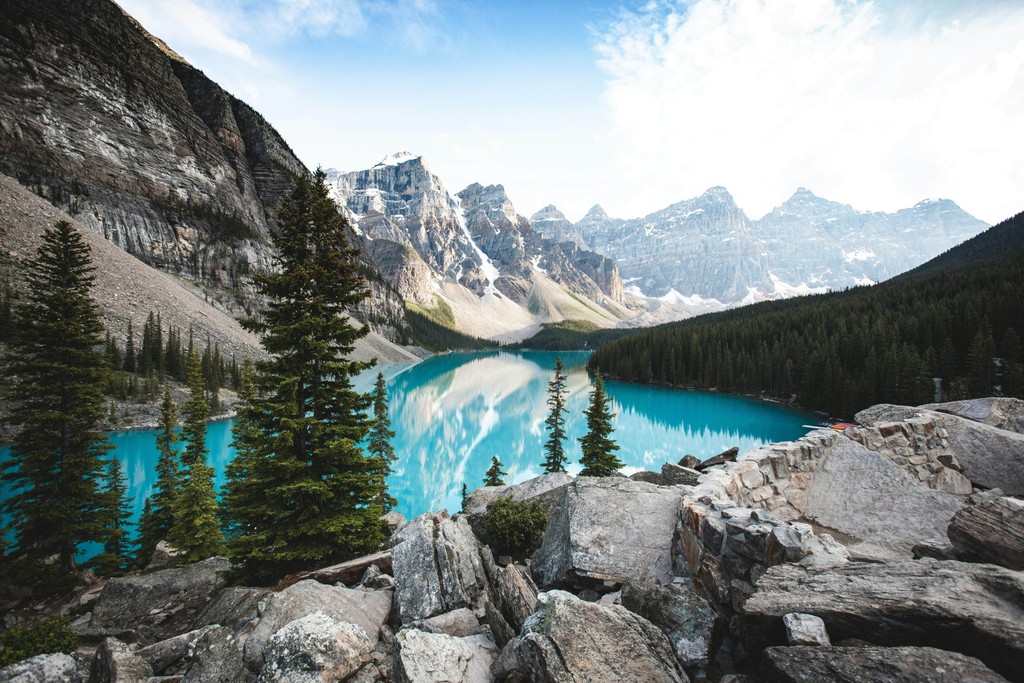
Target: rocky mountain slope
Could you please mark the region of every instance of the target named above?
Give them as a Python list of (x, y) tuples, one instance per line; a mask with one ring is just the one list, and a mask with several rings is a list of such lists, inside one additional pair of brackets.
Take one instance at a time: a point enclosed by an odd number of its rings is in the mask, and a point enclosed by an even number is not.
[[(58, 206), (84, 225), (147, 264), (201, 285), (209, 301), (236, 315), (258, 304), (251, 276), (272, 268), (270, 238), (277, 209), (295, 174), (307, 171), (282, 138), (255, 110), (228, 93), (139, 26), (111, 0), (85, 0), (71, 5), (50, 0), (29, 3), (5, 0), (0, 5), (4, 20), (0, 25), (0, 170)], [(360, 314), (392, 336), (405, 318), (399, 298), (381, 281), (370, 281), (373, 296)]]
[[(0, 174), (0, 278), (16, 283), (21, 279), (21, 268), (26, 259), (32, 257), (40, 244), (43, 231), (62, 219), (71, 222), (80, 228), (90, 247), (92, 260), (96, 268), (96, 282), (92, 293), (101, 310), (105, 326), (123, 344), (130, 320), (138, 333), (151, 311), (160, 313), (163, 324), (182, 330), (193, 328), (196, 340), (212, 339), (228, 358), (233, 354), (240, 359), (247, 355), (257, 357), (262, 353), (257, 337), (243, 329), (235, 318), (204, 300), (203, 294), (195, 284), (186, 279), (163, 272), (140, 261), (6, 176)], [(415, 357), (372, 331), (369, 336), (359, 341), (354, 356), (361, 360), (376, 357), (386, 362), (410, 362)]]
[(820, 198), (803, 188), (760, 220), (750, 220), (724, 188), (714, 187), (698, 197), (678, 203), (639, 219), (612, 219), (597, 205), (574, 225), (551, 205), (532, 217), (536, 229), (555, 240), (569, 240), (616, 260), (630, 292), (672, 303), (711, 308), (855, 286), (885, 280), (918, 265), (988, 228), (949, 200), (927, 200), (896, 213), (860, 212), (849, 206)]
[[(386, 515), (393, 532), (385, 548), (371, 555), (292, 576), (273, 588), (225, 586), (230, 564), (223, 557), (92, 585), (66, 606), (86, 611), (72, 625), (80, 640), (76, 654), (41, 655), (0, 671), (0, 678), (116, 681), (179, 678), (186, 681), (332, 680), (371, 683), (601, 681), (830, 683), (879, 680), (1002, 683), (1024, 679), (1024, 476), (1018, 466), (1024, 434), (1024, 402), (1014, 399), (980, 399), (918, 407), (879, 405), (862, 412), (846, 431), (816, 430), (796, 441), (769, 445), (738, 456), (735, 448), (700, 464), (693, 456), (627, 477), (590, 478), (551, 473), (511, 486), (480, 488), (467, 497), (464, 514), (427, 513), (408, 522)], [(514, 557), (497, 555), (481, 520), (507, 500), (540, 504), (548, 519), (539, 545)], [(994, 478), (1006, 485), (1005, 491), (987, 488)]]
[(609, 259), (570, 243), (560, 244), (541, 236), (524, 217), (518, 215), (502, 186), (474, 184), (452, 196), (420, 157), (407, 153), (391, 155), (370, 169), (345, 173), (328, 171), (333, 195), (346, 212), (383, 277), (410, 304), (431, 310), (440, 306), (451, 308), (459, 329), (480, 336), (513, 339), (527, 336), (542, 322), (572, 318), (589, 320), (608, 327), (633, 314), (626, 308), (623, 287), (615, 264)]

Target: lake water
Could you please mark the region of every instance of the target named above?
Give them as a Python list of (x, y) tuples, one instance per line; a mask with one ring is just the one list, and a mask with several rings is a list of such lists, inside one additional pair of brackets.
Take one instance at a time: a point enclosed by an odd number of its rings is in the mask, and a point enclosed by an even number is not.
[[(480, 485), (494, 455), (498, 456), (507, 472), (506, 483), (517, 483), (542, 473), (547, 384), (554, 374), (555, 352), (492, 352), (438, 355), (416, 364), (381, 367), (387, 381), (395, 451), (398, 456), (388, 487), (398, 502), (398, 511), (409, 518), (431, 510), (459, 511), (462, 483), (472, 490)], [(818, 421), (814, 415), (747, 398), (606, 381), (606, 389), (615, 412), (613, 437), (619, 445), (618, 457), (626, 464), (626, 474), (639, 469), (659, 470), (664, 461), (675, 462), (688, 453), (704, 459), (735, 445), (743, 452), (766, 443), (796, 439), (808, 431), (800, 425)], [(111, 434), (110, 439), (124, 467), (135, 521), (155, 483), (155, 431), (139, 430)], [(566, 448), (569, 474), (578, 474), (581, 451), (577, 439), (585, 433), (584, 414), (591, 386), (585, 367), (590, 352), (561, 352), (567, 378)], [(210, 423), (207, 444), (218, 487), (223, 484), (226, 466), (234, 454), (230, 446), (232, 420)], [(371, 392), (376, 369), (356, 380), (359, 390)]]

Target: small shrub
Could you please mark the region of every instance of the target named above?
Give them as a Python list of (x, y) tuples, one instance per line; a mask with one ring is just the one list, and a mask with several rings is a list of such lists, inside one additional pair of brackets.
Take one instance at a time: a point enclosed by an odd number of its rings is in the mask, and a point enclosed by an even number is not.
[(492, 502), (481, 520), (481, 524), (489, 539), (499, 552), (515, 555), (525, 554), (538, 546), (547, 524), (547, 515), (543, 505), (535, 501), (517, 501), (504, 496)]
[(4, 667), (31, 657), (43, 654), (60, 653), (73, 653), (77, 647), (77, 635), (72, 631), (67, 618), (56, 615), (27, 628), (23, 627), (14, 627), (0, 634), (0, 667)]

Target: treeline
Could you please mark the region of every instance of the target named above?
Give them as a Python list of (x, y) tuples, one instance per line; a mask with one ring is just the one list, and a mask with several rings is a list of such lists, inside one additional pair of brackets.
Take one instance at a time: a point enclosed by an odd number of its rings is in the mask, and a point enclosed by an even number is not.
[(418, 309), (406, 305), (406, 319), (410, 328), (411, 341), (416, 344), (430, 351), (439, 352), (456, 349), (461, 350), (481, 350), (499, 347), (497, 342), (468, 335), (453, 329), (454, 317), (452, 317), (450, 325), (438, 321), (435, 317), (423, 311), (427, 309)]
[(636, 329), (618, 328), (603, 328), (590, 321), (580, 320), (564, 320), (557, 322), (543, 324), (541, 330), (532, 337), (516, 344), (512, 348), (553, 351), (591, 349), (635, 333)]
[(120, 344), (108, 330), (105, 341), (105, 349), (111, 368), (109, 395), (121, 400), (143, 396), (154, 402), (159, 396), (161, 383), (169, 378), (181, 383), (186, 383), (189, 359), (194, 351), (200, 354), (202, 372), (208, 400), (215, 411), (219, 409), (219, 389), (227, 387), (235, 389), (239, 386), (241, 369), (234, 355), (229, 360), (223, 357), (219, 345), (207, 338), (201, 353), (195, 341), (193, 330), (189, 329), (186, 336), (181, 329), (169, 325), (164, 332), (160, 314), (151, 311), (142, 329), (141, 338), (137, 341), (133, 325), (130, 319), (125, 340)]
[(933, 401), (937, 386), (942, 400), (991, 395), (1024, 396), (1024, 377), (1021, 336), (1024, 331), (1024, 214), (1020, 214), (920, 268), (881, 285), (779, 302), (769, 302), (662, 326), (603, 346), (591, 358), (590, 367), (624, 380), (757, 394), (796, 402), (803, 406), (846, 417), (874, 403), (887, 402), (913, 405)]

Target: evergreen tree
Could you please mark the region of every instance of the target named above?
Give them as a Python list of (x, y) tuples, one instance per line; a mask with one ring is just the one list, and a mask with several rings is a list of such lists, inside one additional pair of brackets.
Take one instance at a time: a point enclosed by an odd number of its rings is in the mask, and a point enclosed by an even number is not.
[[(237, 532), (231, 538), (230, 555), (245, 578), (276, 578), (309, 565), (343, 560), (379, 548), (383, 541), (378, 464), (359, 449), (370, 427), (366, 414), (370, 400), (352, 387), (351, 377), (371, 365), (346, 358), (367, 329), (353, 326), (348, 310), (367, 296), (355, 258), (358, 253), (347, 245), (347, 224), (328, 195), (322, 170), (311, 177), (299, 175), (278, 213), (280, 229), (274, 238), (279, 269), (256, 280), (261, 292), (270, 301), (261, 318), (248, 322), (248, 328), (263, 334), (261, 342), (270, 359), (257, 365), (256, 394), (244, 408), (246, 463), (234, 471), (227, 484), (227, 501), (231, 523)], [(258, 501), (247, 493), (259, 491)]]
[(596, 373), (589, 406), (585, 411), (588, 432), (579, 439), (583, 453), (581, 459), (583, 469), (579, 475), (601, 477), (612, 475), (624, 465), (615, 454), (619, 447), (610, 437), (613, 431), (611, 420), (613, 415), (610, 409), (608, 397), (604, 389), (603, 379), (600, 373)]
[(504, 476), (508, 473), (501, 469), (503, 465), (497, 456), (493, 456), (490, 468), (486, 471), (484, 479), (484, 486), (504, 486)]
[(251, 529), (259, 528), (267, 519), (258, 518), (263, 498), (262, 482), (257, 479), (257, 468), (262, 451), (263, 437), (258, 425), (255, 404), (255, 370), (252, 360), (246, 355), (241, 369), (237, 391), (238, 399), (238, 411), (232, 429), (233, 440), (231, 445), (236, 454), (227, 467), (227, 479), (229, 484), (225, 489), (222, 501), (222, 517), (229, 547), (232, 551), (240, 541), (237, 537)]
[(185, 445), (181, 456), (182, 472), (182, 482), (173, 504), (173, 520), (169, 535), (171, 545), (184, 552), (191, 561), (204, 559), (222, 552), (223, 536), (218, 520), (218, 506), (213, 484), (213, 468), (208, 465), (205, 439), (209, 409), (205, 399), (205, 389), (200, 357), (194, 351), (189, 361), (188, 380), (189, 396), (182, 408), (183, 422), (181, 437)]
[(11, 515), (18, 547), (27, 554), (41, 558), (57, 553), (63, 571), (76, 571), (74, 555), (77, 544), (88, 541), (104, 542), (107, 501), (102, 486), (105, 453), (111, 448), (99, 426), (106, 412), (103, 390), (109, 385), (109, 362), (103, 351), (103, 330), (99, 312), (89, 293), (94, 280), (89, 248), (77, 230), (63, 220), (45, 232), (35, 258), (26, 263), (26, 299), (15, 307), (15, 324), (5, 369), (10, 382), (10, 422), (20, 428), (14, 437), (9, 457), (3, 464), (3, 481), (14, 494), (3, 504), (3, 510)]
[(123, 364), (123, 370), (130, 372), (135, 372), (137, 368), (137, 354), (135, 346), (134, 333), (132, 320), (129, 317)]
[(127, 487), (120, 461), (115, 457), (110, 457), (107, 463), (106, 480), (107, 512), (106, 529), (107, 537), (104, 542), (104, 550), (93, 561), (102, 574), (115, 575), (122, 573), (128, 566), (131, 544), (126, 530), (130, 525), (131, 513), (127, 496)]
[(564, 450), (564, 441), (566, 437), (564, 416), (566, 391), (565, 384), (566, 377), (563, 373), (563, 365), (560, 357), (556, 356), (555, 377), (549, 382), (548, 389), (547, 404), (549, 408), (549, 415), (544, 422), (550, 431), (549, 437), (544, 447), (546, 456), (543, 466), (545, 473), (564, 472), (567, 459)]
[(375, 382), (372, 405), (372, 413), (367, 450), (368, 456), (373, 462), (378, 480), (377, 485), (380, 489), (379, 500), (384, 512), (391, 510), (398, 502), (388, 493), (386, 480), (392, 470), (391, 464), (398, 459), (390, 442), (396, 433), (390, 429), (389, 410), (385, 383), (382, 373), (378, 373)]
[(465, 514), (467, 509), (468, 495), (468, 488), (466, 483), (464, 482), (461, 489), (461, 512)]
[(156, 435), (156, 444), (159, 455), (156, 467), (157, 478), (154, 492), (147, 500), (140, 524), (141, 535), (138, 556), (141, 565), (148, 563), (158, 543), (167, 539), (173, 522), (173, 514), (180, 478), (177, 444), (178, 438), (175, 430), (177, 422), (176, 408), (169, 388), (166, 388), (161, 406), (161, 412)]

